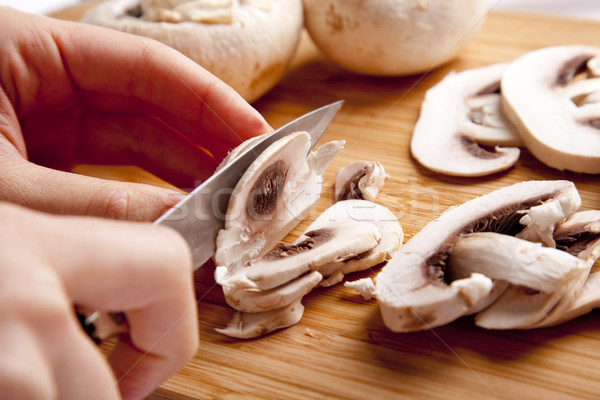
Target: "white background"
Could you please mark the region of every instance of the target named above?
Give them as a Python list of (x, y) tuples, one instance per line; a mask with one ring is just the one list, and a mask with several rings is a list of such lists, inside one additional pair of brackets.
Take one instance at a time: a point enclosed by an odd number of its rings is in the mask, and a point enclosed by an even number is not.
[[(497, 10), (508, 10), (560, 15), (577, 18), (600, 20), (600, 0), (488, 0), (490, 7)], [(20, 10), (41, 14), (46, 14), (79, 3), (83, 0), (0, 0), (0, 4), (5, 5), (9, 5)]]

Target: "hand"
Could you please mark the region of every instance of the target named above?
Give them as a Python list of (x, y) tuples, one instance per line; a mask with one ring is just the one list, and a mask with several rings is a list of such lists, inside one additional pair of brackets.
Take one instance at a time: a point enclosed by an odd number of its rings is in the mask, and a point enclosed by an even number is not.
[(85, 214), (137, 220), (154, 220), (181, 198), (171, 191), (146, 185), (113, 182), (68, 173), (75, 164), (134, 164), (181, 188), (191, 189), (197, 181), (208, 177), (228, 151), (244, 140), (271, 130), (263, 118), (232, 89), (180, 53), (153, 40), (89, 25), (24, 14), (5, 7), (0, 7), (0, 198), (54, 213)]
[[(119, 390), (125, 399), (141, 399), (187, 362), (197, 348), (198, 336), (197, 317), (192, 280), (191, 255), (185, 240), (171, 229), (150, 224), (114, 221), (88, 217), (51, 216), (0, 201), (0, 355), (0, 398), (15, 399), (59, 398), (64, 399), (120, 399)], [(130, 326), (130, 338), (121, 337), (107, 361), (96, 346), (84, 333), (73, 311), (73, 302), (94, 309), (106, 311), (124, 310)]]

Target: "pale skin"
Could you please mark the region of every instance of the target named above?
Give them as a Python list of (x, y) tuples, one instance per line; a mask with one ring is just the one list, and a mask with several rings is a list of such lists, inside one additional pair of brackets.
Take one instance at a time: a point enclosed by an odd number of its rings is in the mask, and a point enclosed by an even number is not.
[[(80, 163), (135, 164), (186, 190), (211, 174), (226, 152), (244, 140), (271, 130), (265, 120), (232, 89), (179, 53), (155, 41), (91, 26), (25, 14), (0, 6), (0, 195), (0, 373), (0, 398), (23, 399), (138, 399), (146, 396), (190, 359), (198, 347), (198, 321), (193, 287), (190, 250), (183, 238), (173, 230), (141, 221), (153, 221), (182, 197), (170, 190), (147, 185), (102, 180), (68, 172)], [(74, 303), (92, 309), (126, 312), (131, 333), (120, 337), (108, 360), (82, 331), (73, 311)], [(111, 221), (93, 217), (106, 217), (131, 221)]]

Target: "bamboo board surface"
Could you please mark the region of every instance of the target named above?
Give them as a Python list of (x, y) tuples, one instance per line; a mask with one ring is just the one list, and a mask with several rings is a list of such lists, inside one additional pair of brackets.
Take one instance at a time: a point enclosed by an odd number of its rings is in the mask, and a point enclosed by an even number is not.
[[(216, 333), (214, 329), (226, 325), (233, 313), (225, 304), (219, 287), (214, 285), (212, 266), (204, 266), (195, 276), (201, 335), (201, 345), (194, 359), (153, 394), (150, 399), (538, 399), (595, 399), (600, 391), (600, 314), (596, 311), (558, 327), (529, 331), (488, 331), (478, 328), (467, 318), (433, 330), (406, 334), (392, 333), (383, 325), (376, 302), (368, 302), (339, 284), (331, 288), (317, 289), (303, 299), (306, 310), (303, 319), (295, 326), (255, 340), (235, 340)], [(346, 103), (321, 140), (345, 139), (346, 147), (326, 171), (323, 196), (306, 220), (295, 229), (291, 237), (300, 233), (310, 221), (331, 204), (330, 196), (335, 170), (360, 159), (381, 161), (389, 176), (377, 201), (392, 210), (401, 222), (407, 240), (447, 208), (509, 184), (528, 179), (567, 179), (575, 182), (583, 199), (582, 209), (600, 209), (600, 177), (563, 173), (546, 167), (524, 150), (516, 167), (506, 172), (478, 179), (450, 178), (431, 173), (416, 164), (409, 152), (410, 137), (425, 91), (449, 72), (507, 61), (528, 51), (548, 45), (581, 43), (600, 46), (600, 24), (549, 17), (492, 12), (476, 38), (452, 63), (426, 75), (401, 78), (368, 78), (343, 71), (324, 59), (305, 34), (292, 68), (279, 85), (254, 104), (272, 126), (277, 127), (310, 110), (339, 99), (345, 99)], [(61, 18), (76, 19), (84, 6), (54, 15)], [(377, 269), (349, 276), (351, 280), (375, 275)]]

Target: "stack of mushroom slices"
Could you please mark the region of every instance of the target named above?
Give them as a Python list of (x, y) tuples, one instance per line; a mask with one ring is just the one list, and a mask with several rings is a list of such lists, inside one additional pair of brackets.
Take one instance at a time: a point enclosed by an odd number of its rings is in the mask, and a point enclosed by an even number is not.
[(442, 81), (427, 91), (411, 141), (411, 151), (414, 158), (425, 167), (435, 172), (459, 176), (481, 176), (508, 169), (519, 159), (519, 147), (525, 146), (539, 160), (553, 168), (591, 174), (600, 174), (600, 48), (581, 45), (549, 47), (530, 52), (509, 63), (498, 64), (447, 75)]
[(583, 314), (600, 305), (600, 274), (589, 272), (600, 254), (600, 211), (577, 211), (582, 203), (574, 184), (567, 181), (527, 181), (503, 188), (450, 209), (441, 215), (439, 219), (429, 224), (398, 251), (373, 281), (368, 278), (345, 284), (362, 293), (365, 298), (377, 297), (385, 325), (393, 331), (404, 332), (426, 329), (446, 324), (462, 316), (475, 314), (475, 324), (490, 329), (527, 329), (556, 325)]
[[(295, 324), (302, 318), (304, 308), (300, 300), (316, 286), (330, 286), (342, 280), (345, 274), (374, 266), (388, 259), (402, 242), (402, 230), (395, 216), (386, 208), (370, 201), (357, 199), (338, 201), (317, 218), (291, 245), (279, 243), (304, 217), (320, 196), (322, 174), (330, 162), (342, 148), (344, 142), (328, 142), (306, 157), (310, 147), (310, 136), (305, 132), (297, 132), (279, 140), (262, 153), (246, 172), (233, 191), (227, 211), (225, 228), (219, 233), (217, 240), (215, 280), (222, 286), (226, 302), (237, 311), (226, 328), (216, 331), (237, 338), (252, 338)], [(356, 195), (358, 189), (375, 196), (383, 181), (376, 165), (366, 166), (349, 166), (350, 170), (337, 175), (350, 176), (350, 181), (340, 182), (342, 186), (357, 189), (350, 192)]]

